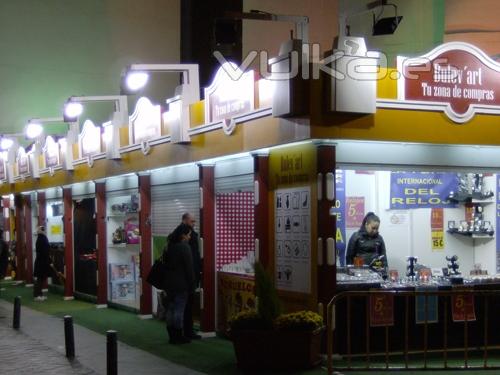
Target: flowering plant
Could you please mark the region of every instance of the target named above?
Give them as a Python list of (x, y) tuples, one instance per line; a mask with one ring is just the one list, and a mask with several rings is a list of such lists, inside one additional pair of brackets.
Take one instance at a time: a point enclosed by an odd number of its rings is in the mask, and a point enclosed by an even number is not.
[(318, 314), (312, 311), (301, 310), (301, 311), (285, 314), (279, 315), (274, 322), (274, 326), (277, 330), (296, 331), (314, 331), (323, 327), (323, 318)]

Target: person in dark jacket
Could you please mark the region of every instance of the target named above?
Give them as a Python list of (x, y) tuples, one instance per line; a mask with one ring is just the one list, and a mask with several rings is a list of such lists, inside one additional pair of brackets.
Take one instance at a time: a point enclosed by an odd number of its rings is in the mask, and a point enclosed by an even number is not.
[(34, 297), (35, 301), (43, 301), (47, 298), (43, 296), (42, 289), (43, 285), (45, 281), (51, 273), (51, 262), (49, 254), (50, 247), (48, 239), (45, 233), (45, 227), (40, 225), (37, 229), (37, 238), (35, 247), (36, 251), (36, 256), (34, 266), (34, 272), (33, 274), (36, 279), (34, 285)]
[(6, 276), (9, 258), (9, 249), (8, 245), (4, 239), (3, 236), (3, 231), (4, 230), (0, 229), (0, 280), (4, 278)]
[(194, 293), (195, 285), (195, 278), (193, 268), (193, 262), (191, 250), (188, 243), (192, 232), (191, 227), (182, 223), (169, 235), (167, 248), (163, 256), (166, 266), (165, 290), (167, 295), (166, 300), (166, 320), (167, 330), (170, 338), (169, 342), (173, 344), (182, 344), (192, 341), (183, 334), (184, 316), (184, 312), (187, 301), (190, 294)]
[[(199, 248), (199, 234), (194, 230), (195, 222), (194, 216), (188, 212), (185, 212), (182, 217), (182, 223), (187, 225), (192, 229), (189, 244), (193, 260), (193, 269), (195, 281), (195, 289), (199, 287), (200, 285), (202, 266), (201, 258)], [(194, 331), (193, 322), (193, 312), (195, 293), (194, 292), (189, 294), (185, 309), (184, 318), (184, 335), (191, 339), (201, 339), (201, 336)]]
[(346, 255), (346, 264), (350, 265), (354, 263), (354, 258), (358, 257), (362, 258), (365, 265), (371, 265), (378, 260), (382, 262), (383, 267), (387, 269), (388, 264), (387, 260), (385, 244), (381, 235), (379, 234), (380, 218), (372, 212), (369, 212), (364, 218), (360, 229), (352, 235), (348, 243)]

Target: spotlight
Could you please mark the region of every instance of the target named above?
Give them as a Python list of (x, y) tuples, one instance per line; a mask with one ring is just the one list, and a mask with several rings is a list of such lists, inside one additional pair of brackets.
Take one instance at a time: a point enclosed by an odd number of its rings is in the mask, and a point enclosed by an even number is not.
[(29, 122), (26, 127), (25, 131), (26, 137), (30, 139), (34, 139), (40, 136), (44, 130), (43, 126), (39, 123), (35, 122)]
[(404, 16), (397, 16), (393, 17), (388, 17), (379, 19), (376, 21), (374, 20), (372, 36), (380, 35), (389, 35), (394, 33), (397, 28), (403, 17)]

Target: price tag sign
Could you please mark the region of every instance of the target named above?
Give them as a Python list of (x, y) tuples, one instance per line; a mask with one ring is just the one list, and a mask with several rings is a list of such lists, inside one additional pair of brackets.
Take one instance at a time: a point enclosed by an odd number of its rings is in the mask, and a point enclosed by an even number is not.
[(437, 231), (433, 230), (431, 233), (432, 245), (432, 250), (435, 251), (440, 251), (444, 250), (444, 234), (442, 230), (441, 231)]
[(444, 215), (443, 208), (431, 208), (431, 233), (432, 251), (438, 251), (436, 252), (444, 251)]
[(370, 296), (370, 327), (385, 326), (394, 326), (394, 299), (392, 295), (381, 294), (378, 294)]
[(454, 322), (461, 322), (465, 321), (465, 317), (467, 317), (467, 321), (476, 321), (474, 303), (474, 298), (472, 294), (468, 294), (466, 295), (458, 295), (452, 296), (452, 317)]

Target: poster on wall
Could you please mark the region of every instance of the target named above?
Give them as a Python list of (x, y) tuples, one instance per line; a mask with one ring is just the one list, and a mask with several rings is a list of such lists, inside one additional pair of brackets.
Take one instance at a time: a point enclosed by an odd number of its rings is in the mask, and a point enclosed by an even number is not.
[(456, 173), (422, 172), (391, 172), (390, 209), (398, 209), (435, 208), (449, 208), (457, 206), (448, 200), (450, 192), (458, 190), (458, 179)]
[(231, 274), (218, 272), (217, 277), (218, 310), (217, 312), (218, 316), (217, 323), (219, 332), (226, 332), (228, 327), (227, 323), (229, 319), (238, 313), (245, 310), (253, 309), (256, 307), (255, 298), (255, 285), (253, 277), (248, 276)]
[(357, 229), (361, 227), (363, 219), (365, 215), (365, 197), (346, 197), (346, 228), (353, 228)]
[(443, 208), (431, 208), (431, 232), (432, 252), (444, 252), (444, 213)]
[(346, 238), (345, 229), (346, 225), (345, 218), (345, 177), (346, 175), (344, 170), (336, 170), (335, 181), (335, 198), (336, 198), (334, 207), (331, 208), (331, 215), (336, 215), (336, 251), (338, 256), (340, 260), (340, 265), (345, 267), (345, 260)]
[(282, 290), (305, 293), (310, 293), (310, 269), (311, 263), (310, 240), (310, 225), (311, 219), (310, 196), (310, 186), (303, 186), (301, 187), (275, 190), (275, 230), (276, 252), (276, 284), (278, 289)]

